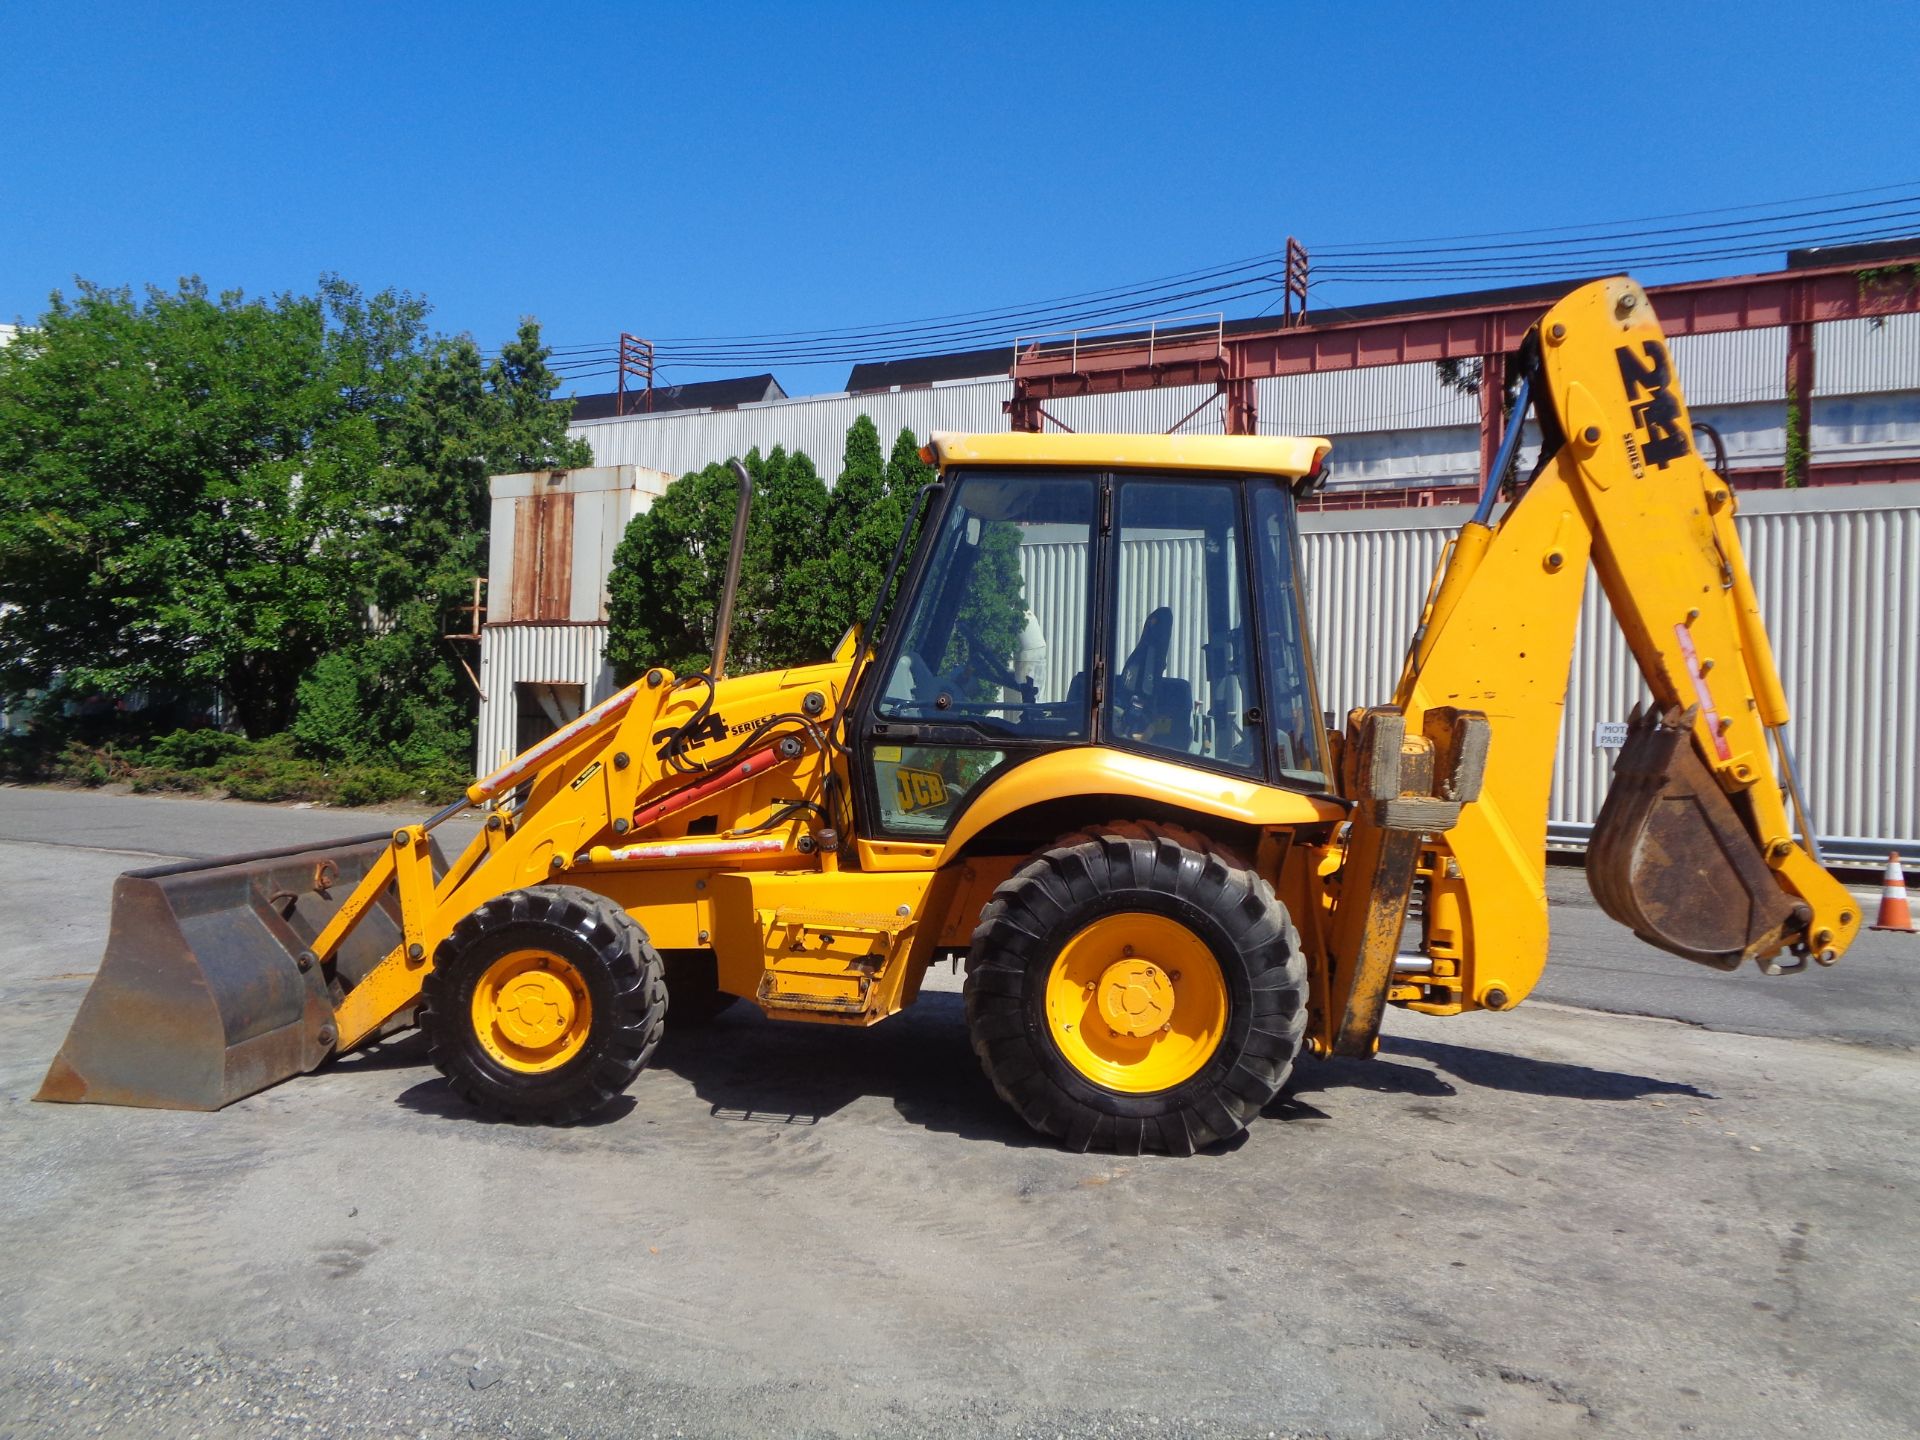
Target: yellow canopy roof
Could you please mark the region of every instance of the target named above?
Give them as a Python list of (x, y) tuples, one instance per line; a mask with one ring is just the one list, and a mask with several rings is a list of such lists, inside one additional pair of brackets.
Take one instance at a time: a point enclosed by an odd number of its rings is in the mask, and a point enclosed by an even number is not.
[(1295, 478), (1307, 475), (1331, 449), (1330, 441), (1316, 437), (1196, 435), (1033, 433), (1019, 432), (977, 433), (933, 432), (929, 447), (941, 468), (964, 464), (1008, 464), (1250, 472)]

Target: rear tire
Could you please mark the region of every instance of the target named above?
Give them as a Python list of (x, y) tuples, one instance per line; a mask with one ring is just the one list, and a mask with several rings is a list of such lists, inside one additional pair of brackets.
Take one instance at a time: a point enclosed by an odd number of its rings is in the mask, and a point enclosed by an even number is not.
[[(971, 939), (965, 995), (971, 1043), (995, 1088), (1035, 1129), (1058, 1138), (1071, 1150), (1159, 1151), (1180, 1156), (1239, 1134), (1280, 1090), (1298, 1053), (1306, 1024), (1306, 972), (1297, 933), (1266, 880), (1217, 849), (1206, 853), (1181, 843), (1187, 836), (1128, 827), (1054, 847), (1031, 861), (996, 891)], [(1164, 1009), (1126, 1035), (1109, 1025), (1127, 1023), (1120, 1011), (1104, 1009), (1113, 975), (1121, 1001), (1130, 993)], [(1159, 998), (1130, 981), (1158, 973), (1174, 984), (1151, 978)]]
[(429, 1040), (429, 1056), (459, 1096), (486, 1111), (514, 1121), (569, 1125), (588, 1118), (626, 1090), (652, 1055), (661, 1038), (667, 1003), (661, 960), (640, 924), (614, 901), (576, 886), (536, 886), (490, 899), (461, 920), (436, 950), (434, 968), (423, 983), (419, 1023)]

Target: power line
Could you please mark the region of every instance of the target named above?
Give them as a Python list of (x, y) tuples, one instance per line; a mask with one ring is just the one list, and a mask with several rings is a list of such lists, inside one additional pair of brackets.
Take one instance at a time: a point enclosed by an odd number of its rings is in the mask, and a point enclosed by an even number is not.
[(1539, 263), (1515, 260), (1480, 263), (1442, 261), (1348, 267), (1330, 267), (1315, 276), (1315, 284), (1336, 281), (1453, 278), (1510, 278), (1516, 276), (1545, 276), (1551, 273), (1543, 265), (1587, 261), (1592, 269), (1655, 268), (1770, 255), (1811, 242), (1830, 244), (1839, 238), (1853, 244), (1914, 235), (1914, 225), (1904, 224), (1883, 229), (1851, 232), (1843, 237), (1800, 235), (1784, 243), (1778, 240), (1750, 245), (1684, 249), (1649, 247), (1627, 252), (1600, 252), (1541, 258)]
[[(1356, 242), (1315, 247), (1314, 285), (1377, 285), (1546, 278), (1569, 270), (1667, 269), (1763, 255), (1800, 245), (1853, 243), (1908, 234), (1920, 212), (1920, 180), (1888, 185), (1625, 220), (1388, 242)], [(1021, 331), (1117, 327), (1187, 303), (1224, 308), (1285, 292), (1279, 250), (1149, 280), (1036, 301), (896, 322), (753, 334), (669, 337), (655, 340), (655, 363), (662, 369), (713, 369), (925, 358), (971, 348), (1004, 348)], [(617, 356), (609, 345), (554, 346), (550, 366), (573, 380), (618, 373)], [(1696, 224), (1635, 230), (1664, 220), (1701, 220)], [(1816, 206), (1827, 199), (1856, 203)]]
[[(1864, 224), (1880, 224), (1887, 221), (1920, 217), (1920, 209), (1910, 208), (1877, 215), (1774, 229), (1750, 229), (1736, 235), (1696, 239), (1659, 240), (1650, 245), (1629, 245), (1623, 249), (1594, 244), (1585, 239), (1554, 250), (1540, 250), (1532, 254), (1507, 255), (1484, 251), (1437, 261), (1422, 262), (1387, 259), (1382, 263), (1443, 265), (1483, 258), (1489, 263), (1576, 258), (1584, 256), (1629, 257), (1644, 250), (1669, 249), (1776, 238), (1790, 246), (1802, 239), (1821, 239), (1826, 232), (1840, 230), (1852, 232)], [(1373, 268), (1366, 265), (1352, 266), (1347, 261), (1367, 258), (1340, 256), (1313, 268), (1321, 273), (1341, 272), (1354, 268)], [(1637, 232), (1616, 237), (1592, 237), (1592, 241), (1633, 240), (1656, 235), (1660, 232)], [(1447, 255), (1445, 249), (1412, 252), (1371, 252), (1378, 257), (1391, 257), (1408, 254)], [(1920, 205), (1920, 195), (1902, 198), (1902, 204)], [(1683, 227), (1678, 235), (1694, 227)]]
[[(1074, 303), (1083, 300), (1132, 300), (1163, 291), (1186, 279), (1222, 279), (1228, 285), (1240, 283), (1226, 278), (1268, 265), (1284, 253), (1276, 251), (1242, 260), (1131, 286), (1109, 288), (1047, 302), (895, 324), (732, 336), (664, 337), (655, 341), (660, 350), (680, 353), (760, 350), (760, 340), (813, 346), (835, 340), (854, 341), (981, 333), (997, 321), (999, 328), (1085, 317), (1088, 307)], [(1459, 257), (1466, 261), (1481, 250), (1523, 249), (1546, 259), (1584, 245), (1591, 256), (1603, 254), (1593, 245), (1661, 233), (1650, 231), (1627, 231), (1614, 234), (1581, 234), (1558, 240), (1536, 240), (1522, 246), (1463, 247)], [(1754, 227), (1788, 219), (1807, 218), (1914, 203), (1920, 196), (1911, 194), (1852, 206), (1832, 207), (1826, 210), (1790, 211), (1697, 227), (1681, 227), (1681, 231), (1741, 229), (1753, 233), (1787, 233), (1779, 231), (1755, 232)], [(1406, 242), (1423, 246), (1418, 250), (1318, 246), (1315, 253), (1334, 261), (1375, 257), (1385, 259), (1434, 253), (1425, 242)], [(1196, 298), (1206, 292), (1196, 288), (1177, 298)], [(1317, 271), (1339, 270), (1337, 264), (1315, 266)], [(1765, 206), (1728, 208), (1777, 209), (1782, 201)], [(1687, 215), (1727, 213), (1723, 211), (1695, 211)], [(1553, 227), (1556, 233), (1583, 227)], [(1543, 232), (1496, 232), (1507, 234), (1547, 234)], [(1093, 312), (1107, 313), (1111, 306)]]
[[(1920, 178), (1886, 185), (1738, 205), (1641, 217), (1613, 222), (1601, 221), (1524, 230), (1403, 239), (1395, 241), (1352, 242), (1356, 244), (1390, 244), (1400, 246), (1425, 246), (1459, 240), (1510, 238), (1520, 236), (1557, 234), (1581, 230), (1606, 229), (1617, 225), (1650, 224), (1660, 221), (1774, 208), (1780, 205), (1808, 203), (1821, 200), (1846, 198), (1920, 186)], [(1349, 247), (1336, 244), (1316, 247), (1316, 253), (1338, 254)]]

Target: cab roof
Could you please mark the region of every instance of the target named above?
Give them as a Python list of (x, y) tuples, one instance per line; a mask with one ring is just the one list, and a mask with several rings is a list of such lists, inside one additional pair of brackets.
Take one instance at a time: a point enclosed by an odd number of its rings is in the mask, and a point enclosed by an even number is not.
[(1319, 437), (998, 432), (973, 434), (935, 431), (930, 438), (931, 460), (943, 469), (965, 464), (1092, 467), (1256, 473), (1295, 479), (1312, 473), (1332, 448), (1329, 441)]

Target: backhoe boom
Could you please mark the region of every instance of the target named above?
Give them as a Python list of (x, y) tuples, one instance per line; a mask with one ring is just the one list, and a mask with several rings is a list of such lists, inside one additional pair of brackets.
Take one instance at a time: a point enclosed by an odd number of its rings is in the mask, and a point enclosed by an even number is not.
[(1509, 1007), (1531, 990), (1546, 959), (1544, 864), (1548, 797), (1582, 595), (1590, 560), (1652, 698), (1634, 721), (1588, 851), (1588, 876), (1601, 906), (1654, 945), (1722, 969), (1751, 958), (1770, 971), (1836, 961), (1857, 933), (1859, 916), (1850, 896), (1795, 834), (1768, 740), (1783, 742), (1788, 709), (1735, 525), (1736, 497), (1695, 451), (1683, 394), (1651, 305), (1637, 283), (1620, 277), (1583, 286), (1552, 309), (1530, 335), (1521, 356), (1539, 418), (1544, 464), (1500, 519), (1470, 521), (1444, 558), (1394, 698), (1412, 734), (1424, 713), (1440, 705), (1485, 711), (1494, 731), (1483, 791), (1439, 841), (1431, 870), (1427, 930), (1459, 959), (1459, 997), (1415, 1008)]

